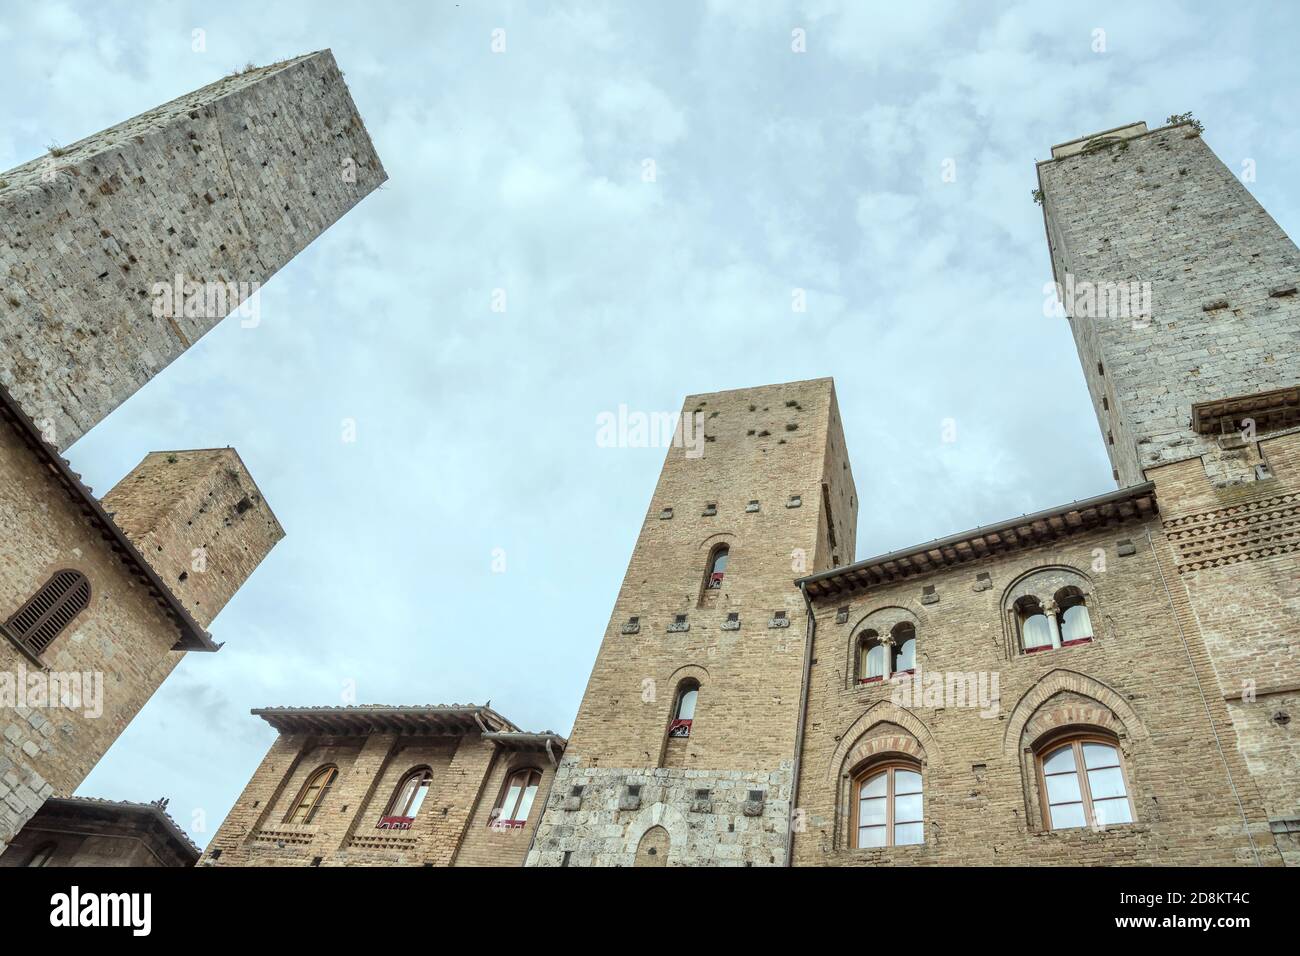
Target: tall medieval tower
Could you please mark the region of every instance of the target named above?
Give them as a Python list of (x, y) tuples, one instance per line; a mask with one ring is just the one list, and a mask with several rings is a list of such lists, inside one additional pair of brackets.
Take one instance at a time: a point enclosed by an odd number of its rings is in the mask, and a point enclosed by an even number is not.
[(668, 453), (598, 655), (529, 858), (530, 865), (783, 865), (788, 848), (796, 734), (807, 661), (804, 603), (792, 579), (853, 561), (857, 502), (832, 381), (820, 379), (687, 397), (683, 407), (684, 439)]
[(1300, 715), (1300, 300), (1300, 251), (1200, 136), (1199, 124), (1185, 120), (1150, 132), (1142, 122), (1057, 146), (1038, 171), (1052, 261), (1117, 481), (1126, 486), (1154, 480), (1169, 549), (1162, 557), (1170, 582), (1185, 599), (1180, 609), (1188, 636), (1199, 631), (1214, 663), (1219, 687), (1203, 689), (1225, 699), (1242, 753), (1266, 802), (1271, 825), (1285, 854), (1300, 863), (1300, 741), (1292, 718)]
[(0, 175), (0, 380), (59, 449), (64, 450), (240, 305), (285, 264), (387, 178), (331, 52), (327, 50), (237, 73)]
[(152, 452), (100, 502), (58, 455), (253, 294), (261, 284), (386, 178), (332, 54), (323, 51), (233, 75), (0, 175), (0, 510), (5, 544), (0, 550), (0, 852), (51, 795), (70, 796), (187, 652), (218, 650), (206, 628), (285, 533), (233, 448)]

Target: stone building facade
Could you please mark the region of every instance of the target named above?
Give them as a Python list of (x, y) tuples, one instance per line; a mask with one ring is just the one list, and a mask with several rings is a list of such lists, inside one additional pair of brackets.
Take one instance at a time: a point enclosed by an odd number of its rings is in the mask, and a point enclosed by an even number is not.
[[(5, 533), (0, 555), (0, 853), (49, 798), (70, 796), (186, 652), (218, 650), (207, 628), (284, 532), (234, 449), (152, 452), (100, 501), (58, 454), (206, 332), (310, 241), (381, 182), (384, 174), (329, 51), (228, 78), (0, 176), (0, 521)], [(180, 286), (171, 309), (160, 308), (156, 289)], [(209, 299), (204, 288), (230, 293)]]
[[(671, 448), (527, 862), (534, 865), (1300, 864), (1300, 748), (1291, 719), (1300, 693), (1300, 297), (1300, 258), (1294, 245), (1204, 143), (1193, 120), (1150, 130), (1141, 122), (1058, 146), (1037, 172), (1060, 304), (1074, 335), (1120, 490), (855, 563), (856, 498), (829, 380), (690, 397), (682, 415), (705, 414), (702, 456)], [(711, 586), (718, 546), (727, 548), (719, 586)]]
[(522, 866), (566, 741), (553, 733), (526, 733), (488, 707), (471, 705), (272, 708), (255, 711), (280, 734), (205, 851), (201, 866)]

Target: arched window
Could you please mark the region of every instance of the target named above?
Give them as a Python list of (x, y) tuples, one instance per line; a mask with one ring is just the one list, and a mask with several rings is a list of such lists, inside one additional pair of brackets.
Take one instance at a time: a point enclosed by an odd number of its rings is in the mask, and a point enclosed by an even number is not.
[(409, 824), (417, 816), (430, 788), (432, 779), (431, 768), (421, 767), (408, 772), (399, 784), (383, 818), (385, 822), (395, 822), (400, 821)]
[(705, 584), (705, 590), (721, 588), (729, 558), (729, 547), (725, 545), (720, 545), (713, 550), (710, 560), (708, 573)]
[(656, 825), (647, 830), (639, 842), (634, 860), (634, 867), (662, 867), (668, 865), (668, 854), (670, 846), (670, 838), (668, 832), (664, 827)]
[(298, 823), (307, 824), (312, 822), (337, 777), (337, 767), (330, 764), (317, 769), (309, 778), (298, 797), (294, 802), (285, 818), (285, 823)]
[(872, 629), (863, 633), (859, 639), (858, 652), (858, 682), (864, 683), (882, 680), (888, 675), (888, 659), (887, 648), (880, 640), (878, 633)]
[(871, 765), (853, 780), (851, 831), (855, 848), (865, 848), (922, 844), (924, 839), (922, 776), (920, 766), (910, 760)]
[(71, 569), (57, 571), (5, 624), (6, 629), (19, 644), (31, 654), (39, 656), (90, 602), (91, 590), (89, 581), (81, 572)]
[(48, 842), (39, 846), (28, 859), (25, 865), (27, 867), (45, 867), (49, 866), (54, 853), (57, 848), (56, 842)]
[(513, 772), (508, 780), (490, 826), (496, 829), (519, 829), (524, 828), (542, 778), (540, 772), (530, 767)]
[(1030, 596), (1019, 598), (1015, 604), (1022, 646), (1026, 653), (1049, 649), (1055, 646), (1052, 624), (1037, 598)]
[(698, 698), (699, 685), (691, 680), (682, 684), (678, 692), (674, 705), (673, 718), (670, 724), (668, 736), (672, 738), (684, 738), (689, 737)]
[(1092, 640), (1093, 636), (1092, 626), (1084, 594), (1076, 587), (1067, 587), (1058, 592), (1055, 598), (1060, 613), (1059, 622), (1062, 646), (1085, 643)]
[(891, 633), (893, 638), (892, 651), (891, 673), (909, 673), (915, 670), (916, 650), (916, 638), (914, 625), (906, 622), (897, 624)]
[(1083, 827), (1100, 827), (1133, 822), (1133, 809), (1129, 798), (1121, 756), (1114, 738), (1097, 735), (1077, 735), (1069, 738), (1055, 740), (1039, 752), (1037, 759), (1046, 825), (1053, 830)]

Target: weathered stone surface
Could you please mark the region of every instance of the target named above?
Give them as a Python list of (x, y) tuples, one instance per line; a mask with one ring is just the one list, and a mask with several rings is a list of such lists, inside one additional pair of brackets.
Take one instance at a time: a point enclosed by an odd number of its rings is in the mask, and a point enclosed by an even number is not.
[[(154, 316), (155, 283), (172, 284), (177, 274), (188, 282), (261, 284), (386, 178), (331, 53), (324, 51), (231, 76), (1, 175), (0, 200), (0, 379), (61, 449), (67, 447), (219, 322), (223, 314)], [(227, 312), (244, 299), (238, 294)]]

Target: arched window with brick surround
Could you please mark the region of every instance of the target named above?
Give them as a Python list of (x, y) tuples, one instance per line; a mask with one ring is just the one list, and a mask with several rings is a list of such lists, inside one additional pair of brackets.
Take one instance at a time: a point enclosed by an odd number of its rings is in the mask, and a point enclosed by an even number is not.
[(669, 738), (686, 738), (690, 736), (699, 694), (699, 683), (694, 680), (688, 679), (679, 686), (674, 703), (673, 715), (668, 732)]
[(25, 603), (5, 623), (5, 631), (28, 653), (36, 657), (43, 653), (81, 612), (90, 605), (91, 586), (85, 575), (75, 569), (64, 569), (58, 571)]
[(298, 795), (285, 818), (285, 823), (310, 824), (314, 820), (338, 774), (337, 766), (328, 763), (313, 772)]
[(1101, 827), (1132, 823), (1134, 816), (1122, 757), (1117, 740), (1108, 734), (1090, 731), (1082, 731), (1055, 736), (1036, 749), (1036, 762), (1045, 826), (1054, 830), (1087, 827)]
[(417, 816), (431, 786), (432, 780), (432, 772), (428, 765), (414, 769), (405, 774), (395, 790), (380, 824), (381, 827), (401, 828), (408, 827)]
[(850, 821), (851, 845), (859, 849), (922, 844), (924, 840), (923, 783), (920, 764), (912, 760), (892, 758), (870, 764), (855, 775), (851, 792)]
[(704, 586), (706, 590), (721, 589), (729, 559), (729, 545), (722, 544), (717, 546), (711, 551), (708, 570)]
[(1087, 644), (1093, 640), (1094, 597), (1091, 584), (1085, 575), (1068, 567), (1050, 567), (1036, 570), (1018, 579), (1007, 591), (1004, 605), (1011, 649), (1026, 654)]
[(541, 772), (533, 768), (524, 768), (513, 771), (507, 780), (489, 826), (494, 829), (521, 829), (525, 826), (541, 782)]

